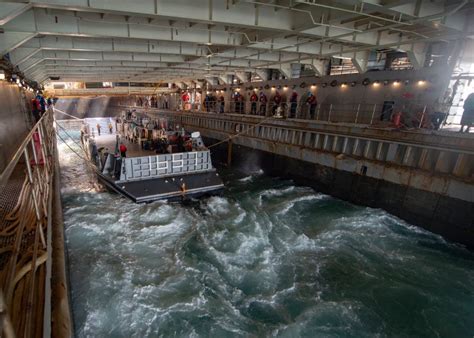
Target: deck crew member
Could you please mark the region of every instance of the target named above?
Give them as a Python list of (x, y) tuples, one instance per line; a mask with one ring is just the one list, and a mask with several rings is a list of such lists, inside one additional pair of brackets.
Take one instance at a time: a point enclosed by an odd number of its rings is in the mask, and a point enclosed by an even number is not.
[(296, 91), (295, 90), (292, 94), (292, 95), (290, 98), (290, 118), (294, 118), (296, 117), (297, 103), (298, 99), (298, 95)]
[(266, 114), (267, 96), (262, 92), (261, 91), (259, 100), (260, 102), (260, 115), (261, 115), (265, 116)]
[(177, 133), (175, 134), (176, 138), (177, 152), (184, 152), (185, 150), (184, 144), (184, 140), (181, 134)]
[(109, 131), (109, 133), (112, 134), (113, 132), (113, 127), (111, 122), (110, 121), (108, 125)]
[(40, 106), (39, 101), (35, 98), (34, 97), (31, 101), (31, 103), (32, 113), (36, 123), (37, 122), (38, 122), (41, 116), (40, 115)]
[(317, 101), (316, 97), (313, 93), (309, 93), (306, 102), (309, 106), (309, 111), (311, 120), (312, 119), (314, 119), (315, 110), (317, 105)]
[(272, 113), (275, 114), (277, 110), (277, 109), (280, 105), (282, 100), (282, 98), (279, 92), (277, 91), (274, 96), (273, 98), (273, 102)]
[(219, 98), (219, 113), (224, 113), (225, 103), (225, 99), (223, 95), (222, 94)]
[(467, 98), (465, 101), (463, 106), (464, 110), (461, 120), (461, 127), (460, 132), (463, 132), (464, 126), (467, 126), (465, 132), (469, 133), (470, 129), (470, 128), (474, 122), (474, 93), (471, 93)]
[(46, 102), (43, 96), (41, 95), (37, 95), (37, 99), (39, 102), (40, 106), (41, 116), (46, 112)]
[(121, 155), (121, 157), (126, 157), (127, 148), (123, 142), (121, 142), (119, 146), (119, 150)]
[(99, 123), (97, 123), (96, 127), (98, 132), (98, 136), (102, 135), (101, 134), (101, 127)]
[(257, 105), (258, 97), (255, 92), (253, 92), (250, 98), (251, 106), (251, 113), (252, 115), (256, 115), (257, 109)]

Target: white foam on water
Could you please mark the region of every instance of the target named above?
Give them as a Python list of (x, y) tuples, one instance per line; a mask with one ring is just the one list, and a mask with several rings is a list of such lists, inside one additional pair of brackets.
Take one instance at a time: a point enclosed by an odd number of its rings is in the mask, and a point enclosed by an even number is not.
[(229, 210), (230, 206), (228, 199), (218, 196), (213, 196), (207, 200), (207, 207), (211, 214), (220, 215), (226, 214)]
[(250, 182), (256, 177), (254, 176), (247, 176), (245, 177), (237, 180), (240, 182)]
[(327, 195), (317, 194), (311, 194), (313, 195), (308, 195), (299, 197), (292, 199), (291, 199), (283, 204), (279, 209), (281, 210), (276, 213), (276, 214), (280, 215), (284, 215), (288, 213), (295, 205), (301, 202), (305, 202), (317, 200), (321, 200), (329, 197)]
[[(355, 207), (344, 208), (343, 202), (315, 192), (311, 188), (299, 187), (280, 181), (277, 187), (254, 192), (259, 183), (253, 174), (239, 181), (253, 183), (247, 195), (227, 193), (224, 197), (205, 198), (193, 207), (161, 202), (139, 206), (109, 193), (84, 192), (75, 188), (75, 182), (86, 187), (91, 184), (84, 177), (84, 166), (71, 158), (62, 168), (62, 174), (73, 187), (64, 190), (65, 224), (70, 260), (73, 306), (75, 310), (77, 337), (218, 336), (372, 336), (383, 335), (383, 327), (390, 318), (375, 317), (375, 322), (365, 322), (374, 311), (370, 304), (379, 303), (396, 291), (402, 294), (407, 284), (437, 310), (437, 316), (442, 316), (441, 300), (449, 298), (450, 312), (465, 321), (468, 317), (456, 312), (469, 307), (467, 303), (457, 306), (456, 302), (469, 300), (464, 291), (460, 297), (456, 290), (472, 290), (474, 275), (462, 265), (451, 267), (461, 261), (437, 251), (437, 256), (429, 256), (435, 249), (427, 248), (420, 256), (419, 238), (443, 245), (443, 241), (380, 210)], [(319, 216), (319, 210), (328, 221), (315, 231), (307, 233), (300, 219)], [(423, 320), (434, 328), (428, 332), (443, 332), (428, 310)], [(446, 274), (452, 275), (454, 281), (440, 286)], [(361, 290), (353, 290), (351, 280), (364, 286)], [(333, 215), (326, 205), (337, 206)], [(384, 290), (382, 299), (377, 294), (377, 290)], [(327, 203), (317, 203), (322, 199), (332, 199)], [(392, 309), (379, 305), (389, 314)], [(443, 291), (433, 296), (433, 289)], [(418, 279), (412, 284), (408, 276)], [(61, 152), (69, 152), (63, 146)]]

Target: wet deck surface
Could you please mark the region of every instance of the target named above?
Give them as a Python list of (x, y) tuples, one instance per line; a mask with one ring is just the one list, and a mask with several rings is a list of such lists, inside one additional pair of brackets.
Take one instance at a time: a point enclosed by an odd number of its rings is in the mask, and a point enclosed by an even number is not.
[[(156, 155), (155, 151), (142, 149), (138, 143), (134, 143), (130, 142), (121, 136), (121, 141), (126, 145), (127, 149), (126, 157), (134, 157), (147, 156)], [(103, 134), (100, 136), (95, 135), (95, 140), (98, 148), (105, 147), (109, 149), (109, 151), (113, 152), (115, 148), (116, 144), (116, 135), (118, 135), (114, 133), (112, 134)]]

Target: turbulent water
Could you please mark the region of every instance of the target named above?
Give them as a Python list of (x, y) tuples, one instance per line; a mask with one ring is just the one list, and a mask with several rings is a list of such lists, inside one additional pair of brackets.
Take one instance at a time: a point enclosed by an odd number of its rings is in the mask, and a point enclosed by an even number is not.
[(77, 337), (266, 337), (365, 337), (381, 336), (472, 337), (474, 333), (474, 254), (439, 237), (409, 225), (384, 211), (356, 206), (316, 192), (311, 188), (295, 186), (291, 181), (271, 178), (260, 172), (245, 177), (233, 171), (223, 172), (227, 187), (223, 196), (204, 199), (186, 206), (161, 202), (137, 205), (119, 196), (92, 190), (93, 179), (70, 149), (60, 142), (64, 211), (75, 329)]

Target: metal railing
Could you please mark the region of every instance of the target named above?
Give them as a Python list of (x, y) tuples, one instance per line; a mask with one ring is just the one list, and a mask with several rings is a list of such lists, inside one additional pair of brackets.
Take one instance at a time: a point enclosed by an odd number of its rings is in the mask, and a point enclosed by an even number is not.
[(50, 308), (44, 305), (50, 300), (52, 207), (53, 187), (53, 177), (55, 168), (56, 140), (52, 112), (50, 108), (35, 125), (25, 139), (0, 177), (0, 281), (1, 285), (0, 296), (0, 331), (4, 337), (41, 337), (50, 331)]
[(303, 102), (291, 102), (287, 101), (276, 103), (271, 101), (264, 103), (260, 102), (242, 101), (229, 100), (231, 101), (213, 101), (200, 105), (193, 104), (188, 107), (197, 107), (183, 110), (190, 111), (214, 113), (225, 113), (260, 116), (272, 116), (279, 113), (282, 117), (309, 120), (322, 121), (336, 123), (344, 123), (374, 125), (392, 123), (392, 117), (393, 113), (401, 113), (400, 126), (405, 126), (415, 128), (431, 128), (443, 121), (435, 121), (441, 117), (432, 115), (436, 112), (436, 107), (420, 103), (414, 102), (399, 104), (386, 104), (350, 103), (344, 104), (322, 103), (314, 105)]

